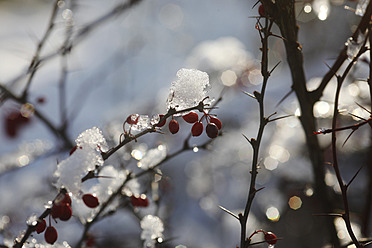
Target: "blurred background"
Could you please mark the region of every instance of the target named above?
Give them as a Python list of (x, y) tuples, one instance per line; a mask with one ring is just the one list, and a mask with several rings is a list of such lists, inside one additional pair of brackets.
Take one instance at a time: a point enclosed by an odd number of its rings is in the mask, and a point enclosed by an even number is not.
[[(251, 147), (242, 134), (250, 138), (256, 136), (258, 128), (258, 104), (240, 91), (252, 92), (260, 89), (262, 81), (260, 73), (260, 38), (256, 28), (258, 8), (254, 1), (238, 0), (223, 1), (219, 0), (189, 1), (173, 0), (143, 1), (124, 11), (100, 20), (124, 0), (59, 1), (54, 25), (39, 54), (44, 59), (38, 68), (27, 91), (27, 100), (31, 105), (23, 105), (2, 95), (0, 112), (0, 243), (10, 247), (14, 239), (26, 229), (26, 221), (29, 216), (43, 212), (45, 204), (56, 195), (54, 172), (58, 162), (66, 158), (69, 150), (62, 138), (57, 136), (32, 111), (37, 108), (55, 127), (64, 126), (69, 140), (73, 141), (81, 132), (94, 126), (101, 128), (111, 147), (118, 143), (123, 123), (128, 115), (134, 113), (150, 115), (166, 113), (166, 102), (171, 84), (180, 68), (194, 68), (208, 73), (211, 85), (209, 95), (216, 99), (222, 94), (223, 98), (214, 112), (223, 123), (223, 134), (203, 149), (197, 147), (209, 139), (205, 134), (189, 141), (195, 148), (168, 161), (158, 169), (162, 175), (159, 192), (160, 200), (144, 209), (136, 209), (139, 215), (156, 212), (165, 224), (164, 238), (170, 239), (167, 247), (193, 247), (214, 248), (239, 246), (240, 226), (238, 221), (220, 209), (219, 205), (237, 214), (244, 209), (248, 193), (252, 152)], [(306, 154), (303, 132), (298, 119), (294, 116), (271, 123), (265, 131), (261, 152), (257, 188), (265, 187), (256, 196), (248, 223), (248, 234), (258, 229), (272, 231), (281, 239), (275, 247), (328, 247), (322, 217), (313, 216), (319, 208), (313, 200), (312, 170)], [(305, 68), (309, 88), (315, 88), (357, 26), (360, 17), (353, 11), (359, 3), (339, 0), (296, 1), (300, 42), (303, 47)], [(0, 83), (16, 95), (22, 95), (29, 78), (27, 72), (36, 50), (48, 27), (54, 1), (2, 0), (0, 4)], [(269, 81), (265, 105), (266, 116), (276, 112), (276, 116), (298, 115), (298, 104), (293, 94), (277, 105), (290, 90), (291, 80), (282, 40), (274, 37), (270, 41), (270, 68), (281, 62)], [(141, 227), (132, 213), (124, 209), (94, 225), (90, 233), (96, 238), (95, 247), (140, 247)], [(191, 125), (181, 121), (180, 132), (172, 136), (164, 126), (164, 134), (148, 134), (122, 149), (118, 155), (104, 163), (136, 171), (138, 161), (152, 148), (164, 143), (170, 154), (183, 146), (184, 141), (190, 133)], [(369, 113), (359, 109), (357, 102), (370, 109), (366, 102), (369, 98), (367, 85), (362, 79), (368, 76), (368, 65), (357, 65), (343, 90), (341, 106), (345, 111), (345, 120), (354, 123), (348, 112), (368, 118)], [(370, 144), (368, 127), (355, 133), (342, 148), (342, 174), (348, 181), (367, 158), (367, 150)], [(355, 231), (361, 237), (363, 220), (361, 216), (367, 179), (365, 173), (360, 173), (349, 193)], [(316, 104), (314, 113), (319, 119), (319, 127), (330, 128), (335, 82), (330, 82), (321, 101)], [(78, 217), (66, 223), (56, 223), (59, 234), (58, 242), (67, 241), (72, 247), (79, 239), (83, 229)], [(342, 243), (347, 244), (349, 240), (343, 221), (335, 224)], [(330, 166), (325, 182), (339, 194), (333, 170)], [(9, 121), (21, 110), (31, 114), (20, 124)], [(29, 246), (44, 242), (42, 236), (35, 235)], [(330, 146), (330, 136), (320, 136), (323, 147)], [(149, 177), (140, 181), (144, 191), (148, 189)], [(68, 44), (71, 48), (63, 55), (56, 51)], [(348, 134), (340, 133), (340, 140), (344, 141)], [(263, 240), (258, 234), (255, 241)], [(274, 33), (281, 35), (275, 26)]]

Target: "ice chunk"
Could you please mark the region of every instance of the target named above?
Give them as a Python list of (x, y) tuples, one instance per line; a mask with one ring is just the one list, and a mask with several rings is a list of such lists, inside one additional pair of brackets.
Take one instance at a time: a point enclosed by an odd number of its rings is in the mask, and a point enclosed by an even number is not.
[(138, 120), (137, 118), (137, 123), (132, 125), (131, 128), (132, 130), (137, 131), (141, 131), (146, 129), (150, 127), (151, 126), (149, 116), (147, 115), (139, 115)]
[(164, 227), (162, 220), (159, 217), (151, 215), (147, 215), (141, 220), (140, 225), (142, 229), (141, 238), (143, 241), (144, 239), (144, 247), (146, 248), (151, 247), (155, 247), (155, 244), (156, 240), (163, 239), (163, 235)]
[(177, 80), (172, 83), (170, 90), (169, 96), (167, 100), (167, 109), (173, 108), (177, 110), (180, 110), (196, 106), (200, 102), (207, 97), (207, 92), (209, 85), (209, 77), (207, 73), (194, 69), (188, 69), (182, 68), (177, 73)]
[(356, 15), (363, 16), (365, 12), (368, 5), (369, 0), (359, 0), (359, 1), (356, 8), (355, 13)]
[(360, 34), (359, 35), (356, 41), (351, 37), (349, 38), (345, 44), (347, 47), (347, 55), (349, 59), (350, 60), (355, 59), (353, 58), (357, 55), (361, 48), (363, 44), (363, 42), (364, 36)]
[(38, 218), (36, 214), (32, 214), (26, 221), (27, 225), (30, 226), (36, 226)]
[(160, 145), (156, 148), (148, 150), (144, 157), (140, 160), (137, 164), (138, 167), (144, 170), (151, 168), (161, 162), (167, 155), (167, 150), (165, 145)]

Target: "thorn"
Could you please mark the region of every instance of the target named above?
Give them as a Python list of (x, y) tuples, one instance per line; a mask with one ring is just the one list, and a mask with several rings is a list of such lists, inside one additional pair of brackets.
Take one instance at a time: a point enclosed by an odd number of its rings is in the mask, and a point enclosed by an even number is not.
[(271, 70), (269, 73), (270, 74), (274, 71), (281, 62), (280, 60)]
[(256, 99), (256, 97), (252, 94), (248, 92), (241, 90), (241, 92), (249, 96), (254, 99)]
[(271, 114), (267, 117), (267, 119), (271, 119), (269, 118), (277, 114), (277, 112), (275, 112)]
[(339, 217), (343, 217), (343, 215), (342, 214), (332, 213), (319, 213), (317, 214), (311, 214), (314, 216), (326, 216)]
[(357, 128), (353, 130), (352, 131), (348, 136), (344, 142), (342, 146), (343, 148), (344, 146), (351, 136), (356, 130)]
[(349, 112), (350, 115), (361, 120), (366, 121), (367, 121), (367, 120), (357, 115), (350, 113)]
[(235, 214), (229, 210), (219, 205), (218, 206), (219, 208), (232, 216), (238, 220), (240, 220), (241, 213), (240, 212), (239, 216)]
[(292, 88), (281, 100), (277, 103), (275, 107), (277, 107), (287, 98), (291, 95), (291, 93), (295, 92), (294, 91)]
[(346, 186), (347, 189), (354, 180), (357, 176), (363, 167), (364, 166), (361, 166), (352, 178)]
[(253, 148), (253, 142), (256, 140), (252, 138), (253, 139), (250, 139), (246, 136), (243, 134), (242, 135), (251, 145)]
[(363, 106), (356, 102), (355, 102), (358, 106), (370, 114), (372, 114), (372, 112), (371, 111), (367, 109)]
[(252, 9), (258, 4), (261, 2), (259, 0), (253, 5)]
[(264, 189), (266, 187), (262, 187), (256, 190), (255, 191), (256, 193)]
[(288, 115), (275, 118), (271, 120), (268, 121), (271, 122), (286, 118), (295, 116), (292, 114), (290, 115)]

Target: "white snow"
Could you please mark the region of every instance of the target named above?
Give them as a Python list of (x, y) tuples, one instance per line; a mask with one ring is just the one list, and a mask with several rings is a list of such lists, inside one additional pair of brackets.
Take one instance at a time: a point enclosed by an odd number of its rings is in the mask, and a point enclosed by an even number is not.
[(164, 226), (162, 221), (159, 217), (151, 215), (147, 215), (141, 220), (140, 225), (142, 229), (141, 238), (143, 241), (144, 239), (144, 248), (155, 247), (156, 239), (162, 239), (163, 237)]
[(89, 171), (93, 170), (98, 166), (102, 166), (104, 162), (101, 155), (101, 151), (107, 151), (107, 145), (106, 141), (101, 132), (96, 126), (92, 128), (87, 130), (80, 134), (76, 140), (77, 148), (73, 154), (66, 159), (59, 163), (56, 170), (55, 175), (58, 179), (56, 183), (56, 187), (64, 187), (70, 192), (74, 194), (78, 194), (81, 189), (81, 180)]
[[(173, 82), (170, 89), (169, 96), (167, 102), (167, 109), (173, 108), (177, 110), (180, 110), (196, 106), (200, 102), (207, 97), (208, 89), (209, 85), (209, 77), (207, 73), (194, 69), (189, 69), (181, 68), (177, 73), (177, 80)], [(179, 114), (184, 115), (185, 113)]]

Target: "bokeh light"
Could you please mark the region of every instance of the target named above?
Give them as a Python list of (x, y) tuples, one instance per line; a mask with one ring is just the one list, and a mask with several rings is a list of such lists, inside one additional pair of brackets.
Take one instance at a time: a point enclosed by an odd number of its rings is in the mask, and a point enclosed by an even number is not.
[(270, 220), (274, 222), (277, 222), (279, 220), (280, 216), (279, 210), (275, 207), (271, 206), (273, 207), (269, 207), (266, 211), (266, 217)]
[(289, 199), (288, 204), (289, 205), (291, 209), (296, 210), (300, 208), (301, 208), (302, 205), (302, 201), (300, 197), (296, 196), (293, 196)]

